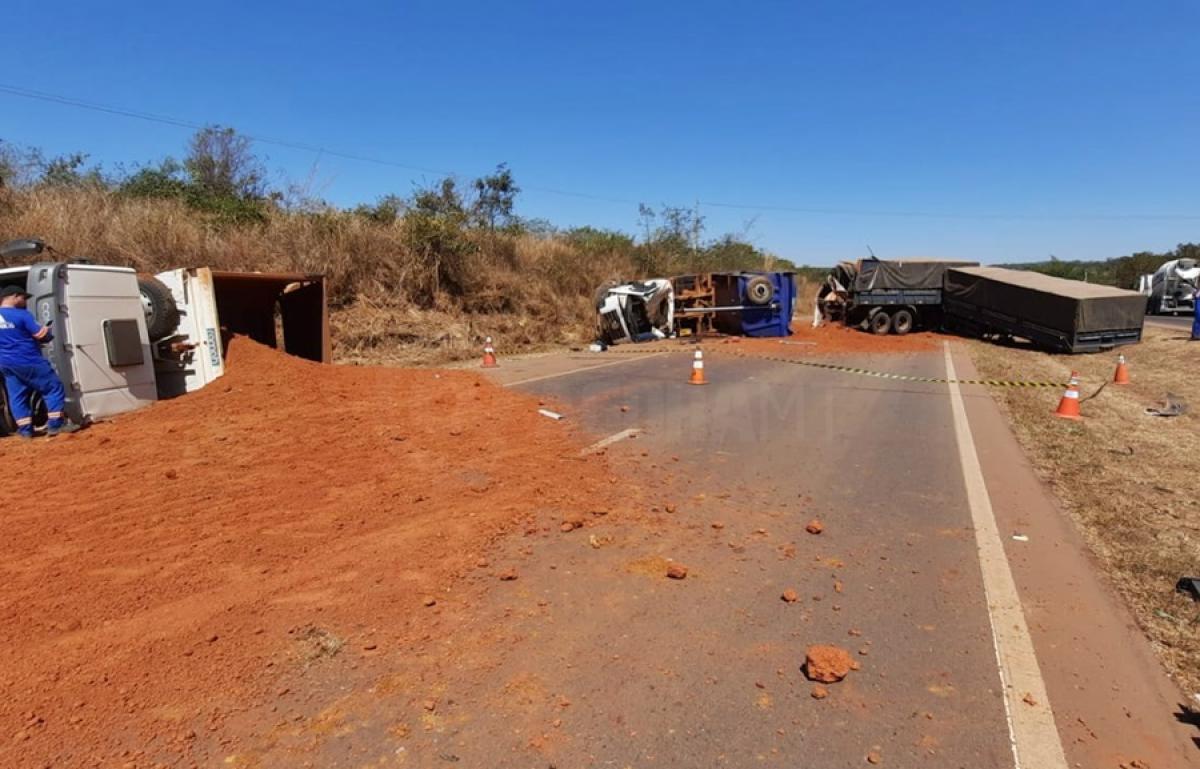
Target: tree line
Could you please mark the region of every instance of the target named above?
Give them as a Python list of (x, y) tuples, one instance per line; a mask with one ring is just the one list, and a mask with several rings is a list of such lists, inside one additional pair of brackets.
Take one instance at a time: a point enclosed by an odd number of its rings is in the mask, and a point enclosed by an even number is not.
[(305, 217), (351, 216), (382, 227), (403, 227), (407, 246), (432, 261), (457, 261), (465, 252), (487, 247), (488, 235), (526, 235), (559, 239), (584, 252), (626, 253), (641, 275), (665, 275), (673, 272), (757, 269), (795, 269), (794, 265), (755, 246), (743, 231), (708, 238), (705, 218), (693, 209), (666, 205), (656, 208), (643, 204), (638, 209), (639, 234), (588, 226), (559, 228), (544, 220), (523, 218), (516, 210), (520, 188), (511, 169), (503, 162), (492, 172), (466, 182), (452, 176), (416, 185), (409, 194), (388, 193), (371, 202), (339, 209), (292, 183), (272, 184), (263, 159), (255, 153), (251, 139), (228, 127), (212, 125), (198, 131), (189, 139), (182, 158), (169, 157), (153, 162), (108, 171), (90, 163), (84, 152), (50, 157), (37, 148), (24, 148), (0, 139), (0, 189), (26, 190), (50, 187), (94, 188), (133, 199), (166, 199), (180, 202), (217, 228), (254, 227), (277, 215)]
[(1167, 261), (1188, 258), (1200, 261), (1200, 244), (1182, 243), (1173, 250), (1161, 253), (1145, 251), (1103, 260), (1062, 261), (1052, 256), (1046, 261), (1008, 264), (1003, 266), (1034, 271), (1053, 276), (1115, 286), (1128, 289), (1137, 289), (1140, 276), (1152, 273)]

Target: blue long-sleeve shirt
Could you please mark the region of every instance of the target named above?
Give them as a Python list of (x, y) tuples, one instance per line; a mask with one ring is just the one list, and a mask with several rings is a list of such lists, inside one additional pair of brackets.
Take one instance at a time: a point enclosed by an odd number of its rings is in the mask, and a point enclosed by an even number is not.
[(49, 328), (40, 325), (32, 314), (24, 309), (12, 307), (0, 307), (0, 369), (6, 365), (23, 366), (36, 364), (44, 359), (39, 344), (49, 339)]

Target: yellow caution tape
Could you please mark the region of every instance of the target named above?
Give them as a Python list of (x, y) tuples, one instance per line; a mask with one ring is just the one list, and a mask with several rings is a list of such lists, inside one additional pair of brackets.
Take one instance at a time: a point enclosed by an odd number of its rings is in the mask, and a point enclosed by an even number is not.
[[(976, 379), (953, 379), (919, 376), (878, 371), (862, 368), (800, 359), (747, 353), (724, 349), (716, 349), (711, 352), (739, 357), (771, 361), (889, 380), (968, 385), (977, 385), (999, 387), (1043, 388), (1048, 387), (1063, 388), (1067, 387), (1067, 382), (1055, 382), (1016, 380)], [(623, 354), (638, 353), (692, 352), (692, 349), (633, 348), (613, 350), (608, 351)]]

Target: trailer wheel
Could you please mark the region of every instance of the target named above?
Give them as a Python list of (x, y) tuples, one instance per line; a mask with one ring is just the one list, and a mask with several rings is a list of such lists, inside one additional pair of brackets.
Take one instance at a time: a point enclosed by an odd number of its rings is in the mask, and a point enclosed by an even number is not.
[(774, 287), (770, 279), (765, 276), (759, 275), (751, 278), (747, 281), (745, 289), (746, 301), (751, 304), (760, 306), (768, 304), (772, 299), (774, 295)]
[(171, 335), (178, 328), (180, 314), (170, 289), (158, 279), (148, 275), (139, 275), (137, 280), (144, 311), (148, 335), (151, 341), (156, 341)]
[(912, 331), (914, 320), (912, 312), (906, 309), (899, 309), (892, 314), (891, 323), (892, 332), (898, 335), (904, 335)]
[(870, 315), (868, 319), (868, 327), (871, 332), (877, 335), (887, 335), (891, 329), (892, 321), (891, 317), (886, 311), (880, 310)]

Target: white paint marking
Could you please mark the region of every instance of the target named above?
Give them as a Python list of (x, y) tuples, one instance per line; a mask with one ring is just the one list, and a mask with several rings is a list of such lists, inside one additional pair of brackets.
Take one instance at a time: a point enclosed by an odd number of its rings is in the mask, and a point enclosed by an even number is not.
[(611, 445), (620, 441), (634, 436), (642, 431), (638, 428), (628, 428), (607, 437), (587, 447), (581, 451), (581, 455), (587, 455), (596, 453)]
[(646, 359), (659, 357), (669, 353), (665, 352), (632, 356), (630, 359), (611, 361), (599, 364), (557, 373), (538, 376), (506, 383), (501, 386), (508, 387), (565, 376), (566, 376), (605, 367), (619, 365)]
[[(974, 527), (994, 646), (1003, 692), (1015, 769), (1064, 769), (1068, 766), (1012, 574), (994, 516), (954, 368), (949, 343), (943, 348), (955, 431), (966, 491)], [(1028, 695), (1036, 704), (1030, 705), (1025, 700)]]

